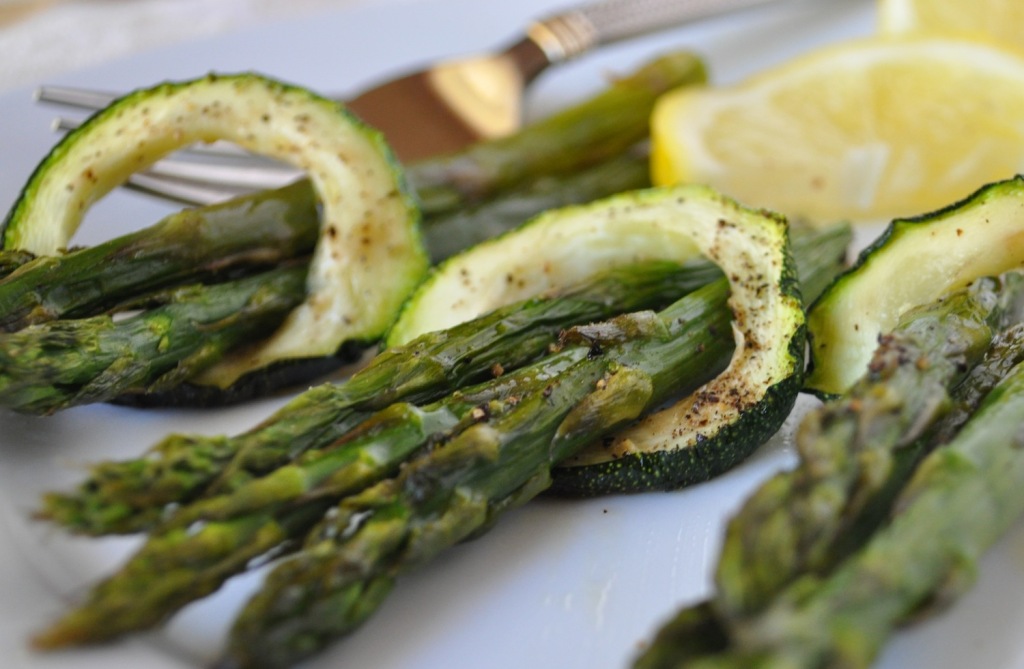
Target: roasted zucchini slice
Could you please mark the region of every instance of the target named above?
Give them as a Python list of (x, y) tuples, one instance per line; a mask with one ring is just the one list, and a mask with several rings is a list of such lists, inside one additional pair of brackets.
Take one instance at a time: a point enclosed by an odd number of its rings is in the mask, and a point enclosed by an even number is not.
[(186, 82), (166, 83), (124, 96), (67, 135), (35, 170), (7, 219), (3, 231), (3, 248), (49, 256), (63, 252), (90, 206), (110, 190), (165, 155), (194, 142), (230, 141), (251, 151), (291, 163), (307, 172), (321, 204), (321, 228), (307, 280), (307, 296), (272, 336), (223, 361), (192, 381), (225, 388), (247, 373), (278, 362), (335, 355), (345, 342), (376, 340), (387, 330), (404, 300), (427, 271), (428, 261), (420, 235), (418, 210), (398, 166), (381, 135), (352, 116), (341, 105), (298, 87), (249, 73), (233, 75), (210, 75)]
[(801, 384), (804, 364), (805, 319), (789, 249), (786, 221), (769, 213), (747, 209), (709, 189), (693, 185), (629, 192), (587, 205), (564, 208), (543, 214), (515, 231), (483, 243), (442, 263), (407, 303), (387, 340), (391, 344), (403, 343), (424, 332), (445, 328), (507, 303), (575, 281), (608, 268), (650, 260), (685, 262), (702, 254), (721, 266), (730, 284), (733, 332), (720, 334), (734, 339), (737, 346), (727, 369), (697, 391), (584, 452), (554, 472), (556, 491), (587, 494), (672, 488), (709, 478), (738, 462), (775, 433), (792, 408)]
[(865, 372), (881, 333), (891, 331), (901, 315), (917, 305), (928, 303), (980, 277), (996, 275), (1024, 265), (1024, 179), (1020, 176), (983, 187), (970, 196), (941, 210), (916, 217), (893, 220), (877, 240), (862, 251), (851, 268), (836, 278), (812, 307), (808, 317), (811, 360), (806, 386), (808, 390), (824, 398), (841, 394)]

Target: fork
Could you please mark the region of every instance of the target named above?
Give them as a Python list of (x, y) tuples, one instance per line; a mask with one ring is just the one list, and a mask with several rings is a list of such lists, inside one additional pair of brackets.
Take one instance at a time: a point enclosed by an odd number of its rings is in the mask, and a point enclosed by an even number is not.
[[(679, 25), (779, 0), (604, 0), (574, 7), (528, 24), (522, 37), (498, 52), (443, 62), (370, 88), (344, 104), (369, 124), (381, 130), (401, 161), (412, 161), (457, 150), (477, 140), (508, 135), (520, 128), (523, 91), (539, 74), (550, 67), (571, 60), (594, 48)], [(167, 158), (129, 180), (127, 186), (165, 199), (188, 204), (211, 204), (247, 191), (278, 187), (295, 179), (298, 173), (290, 166), (247, 154), (233, 146), (199, 146), (180, 153), (177, 159)], [(37, 91), (36, 100), (91, 111), (104, 107), (116, 98), (117, 94), (65, 87), (45, 86)], [(77, 122), (62, 118), (55, 125), (63, 131), (75, 127)]]

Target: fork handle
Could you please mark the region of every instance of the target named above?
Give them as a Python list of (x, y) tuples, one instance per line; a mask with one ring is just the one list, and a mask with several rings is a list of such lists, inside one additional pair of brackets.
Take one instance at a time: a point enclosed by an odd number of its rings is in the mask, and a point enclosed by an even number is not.
[(595, 47), (631, 38), (691, 22), (777, 1), (773, 0), (604, 0), (580, 5), (534, 22), (527, 29), (527, 38), (538, 46), (552, 65), (579, 55)]

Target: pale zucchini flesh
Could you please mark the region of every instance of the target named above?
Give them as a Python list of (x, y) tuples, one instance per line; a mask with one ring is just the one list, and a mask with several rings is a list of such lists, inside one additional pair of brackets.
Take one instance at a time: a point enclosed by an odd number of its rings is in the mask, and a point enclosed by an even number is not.
[(448, 259), (412, 297), (387, 340), (394, 345), (428, 331), (444, 328), (510, 302), (613, 267), (649, 260), (684, 262), (702, 254), (721, 266), (730, 283), (730, 305), (736, 349), (726, 370), (691, 395), (580, 454), (562, 469), (577, 479), (571, 492), (592, 494), (641, 489), (648, 484), (630, 472), (631, 467), (686, 469), (653, 476), (660, 488), (669, 480), (685, 483), (708, 478), (706, 471), (721, 472), (775, 433), (791, 409), (802, 380), (805, 321), (789, 250), (787, 224), (778, 216), (747, 209), (709, 189), (697, 185), (628, 192), (591, 204), (550, 211), (512, 232)]
[(944, 294), (967, 285), (979, 277), (995, 275), (1024, 266), (1024, 178), (1018, 177), (984, 186), (967, 198), (935, 212), (912, 218), (894, 220), (874, 243), (862, 251), (853, 266), (835, 279), (813, 306), (808, 316), (811, 363), (806, 385), (808, 390), (825, 397), (841, 394), (866, 371), (880, 334), (891, 331), (902, 314), (916, 306), (934, 301)]
[(293, 164), (306, 172), (322, 205), (321, 231), (307, 279), (307, 298), (270, 338), (210, 369), (196, 382), (226, 387), (246, 373), (279, 361), (333, 355), (345, 341), (375, 340), (385, 332), (404, 300), (426, 272), (429, 262), (420, 236), (418, 211), (398, 166), (380, 134), (359, 121), (338, 104), (303, 89), (253, 74), (213, 75), (185, 82), (167, 83), (124, 96), (65, 137), (36, 169), (7, 219), (3, 235), (3, 247), (44, 255), (59, 254), (68, 244), (92, 204), (131, 175), (173, 151), (196, 142), (230, 141), (248, 150)]
[(445, 329), (502, 306), (548, 292), (556, 288), (575, 284), (602, 271), (647, 260), (661, 260), (682, 263), (700, 256), (700, 249), (690, 235), (651, 206), (637, 207), (644, 197), (637, 192), (605, 199), (596, 203), (561, 208), (544, 213), (512, 232), (481, 243), (441, 264), (415, 293), (405, 306), (387, 338), (388, 345), (404, 344), (424, 332)]

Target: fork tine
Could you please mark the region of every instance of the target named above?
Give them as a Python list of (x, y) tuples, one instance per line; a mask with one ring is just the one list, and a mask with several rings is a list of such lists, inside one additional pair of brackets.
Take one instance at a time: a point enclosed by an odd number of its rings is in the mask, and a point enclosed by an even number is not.
[(39, 102), (70, 107), (92, 111), (98, 110), (110, 104), (118, 96), (113, 93), (88, 89), (58, 86), (44, 86), (37, 89), (35, 93), (35, 100)]
[(72, 119), (65, 117), (56, 117), (52, 123), (52, 129), (56, 132), (67, 132), (75, 129), (83, 123), (80, 120)]

